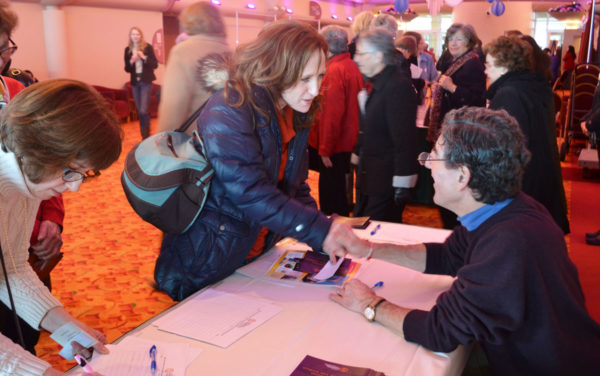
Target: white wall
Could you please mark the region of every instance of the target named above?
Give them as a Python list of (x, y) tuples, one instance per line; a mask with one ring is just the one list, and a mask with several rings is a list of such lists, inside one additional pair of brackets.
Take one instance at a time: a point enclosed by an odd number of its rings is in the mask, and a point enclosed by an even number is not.
[(475, 2), (463, 2), (453, 9), (453, 21), (456, 23), (467, 23), (472, 25), (484, 45), (502, 34), (507, 30), (519, 30), (525, 34), (531, 35), (532, 3), (527, 1), (504, 1), (506, 9), (503, 15), (499, 17), (487, 13), (491, 4), (484, 0)]
[(12, 67), (24, 69), (29, 69), (40, 79), (44, 79), (48, 78), (48, 71), (44, 38), (44, 30), (42, 14), (42, 8), (36, 4), (19, 3), (11, 2), (11, 8), (19, 15), (19, 22), (17, 27), (13, 33), (12, 38), (18, 46), (18, 50), (12, 57)]
[[(59, 8), (64, 14), (67, 44), (66, 55), (68, 66), (64, 71), (66, 77), (81, 80), (88, 83), (112, 87), (120, 87), (130, 78), (124, 70), (123, 52), (127, 42), (127, 35), (131, 26), (140, 26), (147, 41), (151, 42), (154, 32), (162, 28), (162, 10), (133, 10), (73, 5), (63, 5)], [(44, 38), (43, 5), (37, 3), (11, 1), (11, 7), (19, 15), (19, 24), (13, 35), (13, 39), (20, 48), (13, 57), (13, 67), (32, 70), (39, 79), (48, 79), (53, 74), (49, 72), (47, 55), (46, 46)], [(255, 0), (258, 9), (251, 11), (245, 8), (247, 0), (229, 0), (220, 9), (226, 23), (228, 44), (234, 49), (237, 43), (244, 43), (252, 40), (266, 23), (273, 22), (275, 13), (272, 8), (278, 0)], [(347, 16), (359, 13), (362, 9), (351, 5), (351, 3), (343, 4), (321, 2), (323, 23), (333, 22), (349, 26), (350, 22), (344, 20)], [(304, 0), (284, 0), (280, 2), (295, 11), (291, 17), (309, 20), (314, 18), (309, 15), (308, 2)], [(161, 84), (164, 66), (161, 63), (155, 72), (157, 79), (156, 83)], [(193, 1), (185, 0), (174, 4), (178, 7), (183, 7)], [(331, 14), (339, 15), (339, 21), (332, 21)], [(71, 4), (80, 4), (84, 1), (72, 1)], [(176, 12), (182, 9), (174, 8)], [(239, 14), (235, 17), (236, 9)]]

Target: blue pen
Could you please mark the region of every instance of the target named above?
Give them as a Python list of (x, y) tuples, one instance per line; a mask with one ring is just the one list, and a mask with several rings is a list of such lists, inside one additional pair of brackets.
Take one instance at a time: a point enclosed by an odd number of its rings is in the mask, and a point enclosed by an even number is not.
[(156, 351), (157, 353), (156, 346), (154, 345), (150, 348), (149, 353), (151, 360), (150, 371), (151, 369), (151, 375), (154, 376), (156, 375)]
[(384, 282), (382, 281), (380, 281), (376, 283), (372, 286), (372, 289), (374, 289), (378, 288), (383, 287)]
[(370, 233), (371, 236), (375, 235), (377, 231), (381, 228), (381, 224), (377, 224), (377, 225)]

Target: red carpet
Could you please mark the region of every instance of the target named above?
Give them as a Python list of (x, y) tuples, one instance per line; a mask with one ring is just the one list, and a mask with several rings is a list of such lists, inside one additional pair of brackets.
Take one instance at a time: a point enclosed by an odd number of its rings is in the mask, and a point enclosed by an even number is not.
[(590, 171), (589, 178), (583, 179), (583, 172), (581, 168), (571, 168), (566, 169), (563, 179), (571, 181), (571, 199), (570, 214), (571, 222), (570, 249), (570, 257), (577, 266), (585, 296), (588, 309), (593, 318), (600, 323), (600, 246), (587, 245), (585, 241), (585, 233), (600, 230), (600, 175), (595, 171)]

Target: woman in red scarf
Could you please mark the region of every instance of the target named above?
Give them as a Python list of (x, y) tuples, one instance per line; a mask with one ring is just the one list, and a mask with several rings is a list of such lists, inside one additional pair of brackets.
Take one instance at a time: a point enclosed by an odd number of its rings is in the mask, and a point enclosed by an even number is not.
[(478, 51), (479, 40), (472, 26), (467, 24), (454, 24), (448, 29), (445, 41), (449, 58), (445, 64), (441, 60), (437, 67), (442, 72), (433, 90), (432, 101), (429, 111), (428, 127), (429, 126), (427, 139), (433, 143), (437, 138), (441, 122), (446, 113), (453, 109), (459, 108), (463, 106), (485, 106), (484, 96), (486, 85), (486, 79), (483, 62)]
[[(466, 106), (485, 106), (485, 96), (486, 82), (485, 69), (480, 52), (480, 41), (471, 25), (455, 23), (449, 28), (446, 35), (445, 44), (447, 48), (439, 62), (437, 67), (442, 73), (433, 87), (432, 98), (426, 122), (428, 126), (427, 141), (434, 143), (437, 139), (444, 116), (451, 110)], [(455, 214), (443, 208), (440, 208), (441, 217), (445, 228), (452, 229), (458, 224)], [(446, 55), (447, 59), (442, 58)]]

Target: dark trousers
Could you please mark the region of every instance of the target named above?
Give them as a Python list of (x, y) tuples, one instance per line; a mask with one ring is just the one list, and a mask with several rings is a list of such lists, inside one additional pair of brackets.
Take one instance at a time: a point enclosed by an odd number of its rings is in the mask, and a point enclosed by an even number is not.
[(344, 216), (349, 216), (349, 209), (347, 197), (346, 176), (350, 169), (350, 152), (333, 154), (330, 158), (332, 162), (332, 167), (326, 167), (321, 163), (319, 171), (319, 202), (321, 211), (327, 215), (336, 214)]
[[(0, 332), (6, 337), (10, 339), (14, 342), (20, 345), (18, 333), (15, 326), (13, 312), (9, 307), (2, 303), (0, 303)], [(35, 347), (39, 341), (40, 335), (40, 331), (36, 330), (19, 317), (19, 324), (22, 331), (23, 337), (25, 344), (25, 349), (34, 355), (36, 355)], [(50, 281), (50, 276), (42, 282), (50, 289), (51, 288)], [(17, 306), (17, 313), (19, 309), (18, 303)]]
[(393, 190), (390, 190), (389, 194), (373, 195), (366, 195), (359, 192), (356, 205), (355, 204), (354, 216), (358, 217), (361, 216), (369, 216), (372, 220), (402, 223), (402, 214), (406, 204), (397, 205), (394, 203)]

